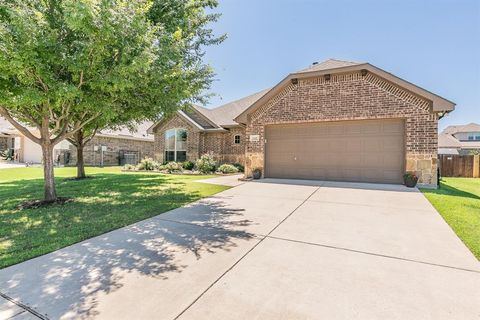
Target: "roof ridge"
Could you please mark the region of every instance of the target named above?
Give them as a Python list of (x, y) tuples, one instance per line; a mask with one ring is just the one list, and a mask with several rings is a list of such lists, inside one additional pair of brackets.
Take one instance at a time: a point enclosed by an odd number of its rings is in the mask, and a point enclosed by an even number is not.
[(346, 62), (358, 64), (365, 63), (367, 62), (356, 61), (348, 60), (344, 60), (336, 58), (327, 58), (329, 59), (323, 61), (321, 62), (325, 62), (331, 60), (332, 60), (340, 62)]
[(271, 87), (259, 91), (249, 95), (226, 103), (216, 107), (207, 110), (211, 111), (216, 110), (221, 108), (226, 107), (231, 104), (244, 100), (261, 93), (262, 92), (266, 92), (270, 90), (271, 88)]

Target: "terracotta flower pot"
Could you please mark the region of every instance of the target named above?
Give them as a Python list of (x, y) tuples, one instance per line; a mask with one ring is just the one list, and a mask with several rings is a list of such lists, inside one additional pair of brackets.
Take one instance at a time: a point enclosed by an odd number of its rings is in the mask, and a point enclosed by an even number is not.
[(404, 177), (404, 183), (406, 187), (412, 188), (416, 186), (418, 181), (418, 177), (412, 174), (405, 174)]
[(260, 179), (262, 175), (262, 171), (260, 169), (256, 169), (254, 170), (253, 171), (253, 179)]

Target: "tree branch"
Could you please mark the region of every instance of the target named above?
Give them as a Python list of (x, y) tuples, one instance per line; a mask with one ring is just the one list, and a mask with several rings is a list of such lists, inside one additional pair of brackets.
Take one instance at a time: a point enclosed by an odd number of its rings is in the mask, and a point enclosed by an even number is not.
[(35, 76), (40, 84), (44, 90), (46, 92), (50, 91), (49, 90), (48, 86), (44, 83), (40, 76), (39, 77), (35, 71), (33, 71), (34, 76)]
[(8, 110), (1, 106), (0, 107), (0, 115), (1, 115), (5, 118), (19, 131), (25, 136), (31, 140), (38, 144), (41, 144), (41, 139), (32, 134), (27, 128), (23, 126), (12, 117), (8, 111)]
[(82, 144), (86, 144), (91, 141), (96, 134), (98, 129), (98, 127), (95, 127), (95, 128), (91, 134), (85, 139), (84, 138), (84, 143)]
[(85, 71), (81, 70), (79, 83), (77, 88), (81, 88), (82, 84), (83, 86), (83, 80), (84, 72)]
[(52, 119), (55, 119), (55, 127), (52, 130), (49, 136), (50, 137), (54, 134), (60, 130), (61, 124), (68, 116), (70, 108), (70, 104), (63, 104), (62, 107), (62, 112), (61, 116), (57, 119), (56, 120), (52, 110), (50, 107), (50, 114)]
[(67, 132), (67, 131), (68, 124), (65, 124), (63, 128), (61, 133), (52, 140), (52, 143), (55, 144), (64, 139), (67, 139), (72, 137), (76, 132), (84, 127), (89, 123), (94, 120), (101, 115), (101, 112), (98, 112), (94, 114), (94, 115), (82, 122), (82, 119), (86, 116), (87, 112), (84, 112), (82, 116), (81, 115), (81, 120), (77, 121), (72, 130)]

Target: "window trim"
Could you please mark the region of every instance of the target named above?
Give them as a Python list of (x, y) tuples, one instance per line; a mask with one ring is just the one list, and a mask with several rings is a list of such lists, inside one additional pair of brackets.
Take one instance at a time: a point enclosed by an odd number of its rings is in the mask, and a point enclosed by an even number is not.
[[(174, 162), (177, 162), (177, 152), (183, 152), (187, 153), (187, 146), (185, 146), (184, 150), (181, 150), (177, 149), (177, 135), (179, 130), (185, 131), (186, 133), (186, 138), (185, 143), (187, 143), (189, 134), (188, 135), (188, 130), (185, 128), (171, 128), (166, 130), (165, 129), (164, 136), (165, 145), (164, 150), (164, 157), (165, 157), (164, 161), (167, 161), (165, 154), (168, 152), (174, 152)], [(167, 133), (173, 131), (175, 139), (174, 140), (174, 146), (173, 150), (172, 150), (168, 148), (167, 137)]]
[[(235, 145), (240, 144), (241, 144), (241, 135), (237, 134), (238, 135), (234, 135), (234, 139), (233, 139), (234, 141), (233, 142)], [(238, 142), (236, 142), (236, 138), (238, 137)]]

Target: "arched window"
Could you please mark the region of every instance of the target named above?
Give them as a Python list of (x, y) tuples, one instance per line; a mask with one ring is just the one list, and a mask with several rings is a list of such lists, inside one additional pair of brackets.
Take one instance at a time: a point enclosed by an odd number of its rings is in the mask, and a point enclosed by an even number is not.
[(170, 161), (181, 162), (186, 161), (187, 141), (187, 130), (182, 128), (173, 128), (175, 129), (170, 129), (165, 132), (165, 161), (170, 162)]

